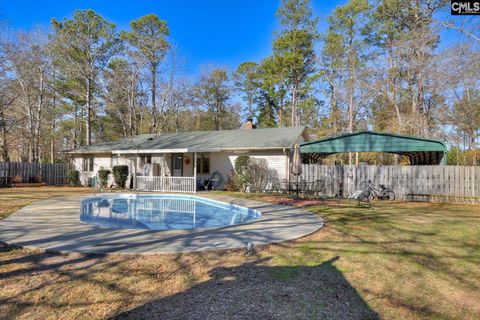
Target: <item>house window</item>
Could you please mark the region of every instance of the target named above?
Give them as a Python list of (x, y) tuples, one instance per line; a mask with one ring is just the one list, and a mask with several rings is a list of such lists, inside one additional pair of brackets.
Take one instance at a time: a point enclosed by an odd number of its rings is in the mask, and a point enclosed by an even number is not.
[(143, 169), (145, 164), (150, 164), (152, 163), (152, 159), (151, 155), (142, 155), (140, 156), (139, 165), (140, 169)]
[(197, 174), (209, 174), (210, 172), (210, 162), (208, 157), (204, 155), (198, 155), (197, 158)]
[(86, 172), (93, 172), (94, 170), (94, 157), (84, 157), (83, 160), (83, 171)]

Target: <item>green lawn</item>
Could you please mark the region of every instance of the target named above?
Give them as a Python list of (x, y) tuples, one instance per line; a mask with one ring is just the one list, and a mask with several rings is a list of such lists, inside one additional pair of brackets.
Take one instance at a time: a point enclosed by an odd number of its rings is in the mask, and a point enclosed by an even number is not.
[[(172, 255), (142, 256), (110, 256), (54, 255), (4, 247), (0, 254), (0, 318), (76, 318), (93, 319), (98, 318), (227, 319), (263, 318), (268, 319), (328, 319), (332, 318), (355, 319), (379, 318), (392, 319), (480, 319), (480, 207), (463, 205), (377, 202), (374, 209), (340, 206), (316, 206), (307, 208), (326, 219), (326, 228), (300, 240), (260, 248), (255, 256), (246, 256), (242, 250)], [(16, 207), (7, 209), (9, 213), (22, 206), (21, 198), (26, 202), (72, 190), (58, 191), (36, 190), (31, 189), (15, 193), (12, 189), (0, 189), (0, 203), (17, 200)], [(0, 216), (7, 214), (0, 206)]]

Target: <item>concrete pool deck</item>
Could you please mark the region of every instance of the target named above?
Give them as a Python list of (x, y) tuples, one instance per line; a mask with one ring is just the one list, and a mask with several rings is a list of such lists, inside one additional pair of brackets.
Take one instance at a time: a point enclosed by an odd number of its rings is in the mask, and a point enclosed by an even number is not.
[(38, 201), (21, 209), (0, 222), (0, 241), (10, 245), (33, 249), (38, 249), (49, 252), (65, 253), (112, 254), (154, 254), (188, 252), (245, 248), (248, 242), (252, 242), (256, 245), (262, 245), (292, 240), (311, 234), (324, 226), (324, 220), (319, 216), (300, 208), (212, 194), (201, 194), (200, 197), (221, 201), (258, 210), (263, 214), (259, 219), (248, 223), (211, 229), (175, 230), (164, 230), (160, 231), (127, 229), (113, 229), (87, 224), (80, 221), (80, 202), (89, 196), (78, 196), (56, 197), (45, 200)]

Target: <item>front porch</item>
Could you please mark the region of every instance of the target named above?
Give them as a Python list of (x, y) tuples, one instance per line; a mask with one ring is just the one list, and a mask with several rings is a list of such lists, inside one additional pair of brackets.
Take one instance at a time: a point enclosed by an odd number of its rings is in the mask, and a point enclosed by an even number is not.
[(133, 181), (132, 183), (133, 189), (143, 191), (175, 192), (178, 193), (196, 193), (197, 189), (201, 188), (206, 180), (211, 176), (210, 169), (210, 152), (179, 152), (179, 149), (174, 152), (152, 153), (140, 152), (133, 154), (118, 154), (119, 164), (121, 159), (126, 159), (129, 166)]

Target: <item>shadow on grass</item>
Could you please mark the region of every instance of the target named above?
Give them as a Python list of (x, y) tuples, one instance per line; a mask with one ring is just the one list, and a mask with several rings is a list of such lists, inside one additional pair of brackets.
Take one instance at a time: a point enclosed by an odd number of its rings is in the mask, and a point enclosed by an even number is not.
[(110, 319), (379, 319), (377, 313), (373, 311), (335, 266), (334, 262), (340, 257), (336, 257), (317, 266), (299, 266), (287, 267), (283, 266), (275, 267), (262, 265), (263, 260), (259, 259), (253, 262), (236, 267), (221, 267), (213, 269), (210, 273), (210, 280), (193, 286), (189, 290), (147, 303), (129, 311), (118, 314)]

